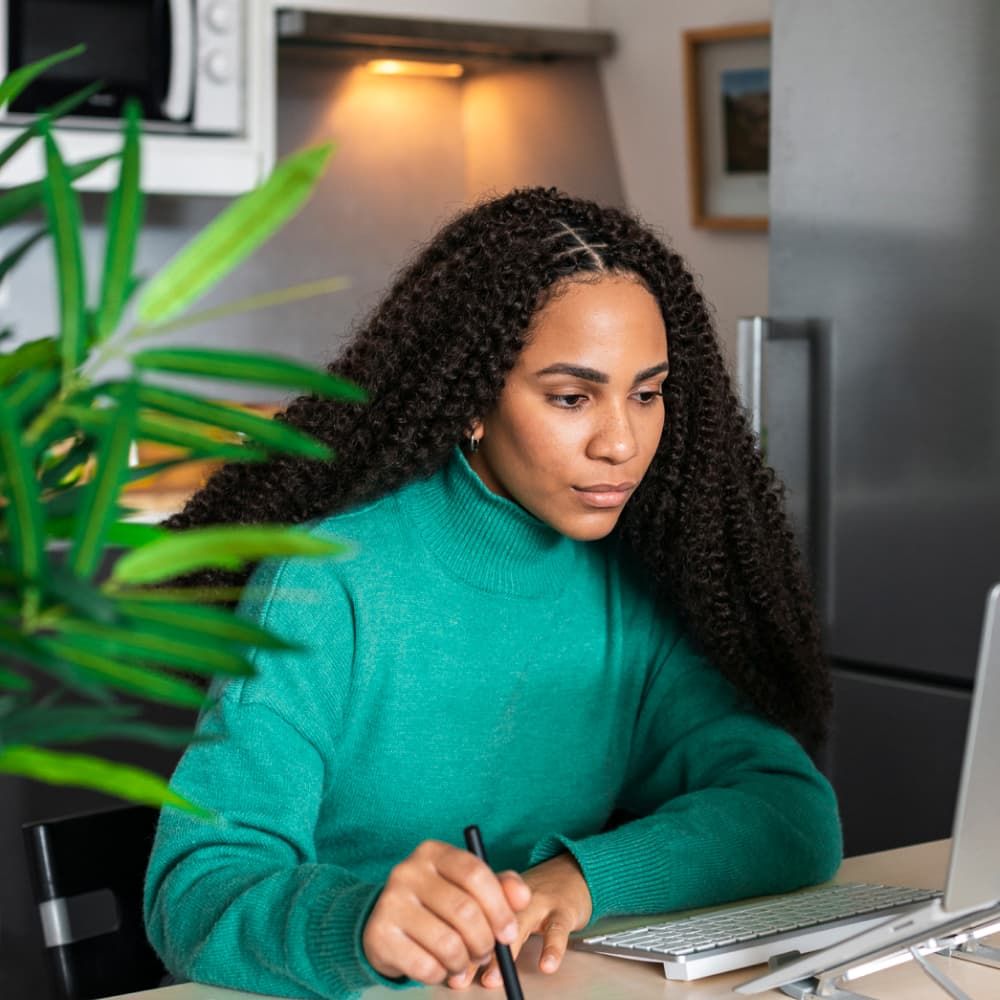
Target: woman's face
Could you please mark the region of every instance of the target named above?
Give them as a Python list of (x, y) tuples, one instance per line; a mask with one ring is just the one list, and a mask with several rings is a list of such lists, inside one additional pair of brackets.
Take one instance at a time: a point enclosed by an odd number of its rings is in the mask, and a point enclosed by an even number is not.
[(471, 465), (491, 491), (513, 500), (561, 533), (579, 540), (595, 540), (609, 534), (653, 459), (664, 424), (662, 389), (668, 369), (667, 335), (658, 303), (637, 279), (611, 275), (595, 282), (570, 282), (537, 315), (527, 343), (509, 376), (495, 410), (482, 419), (480, 450), (468, 457)]

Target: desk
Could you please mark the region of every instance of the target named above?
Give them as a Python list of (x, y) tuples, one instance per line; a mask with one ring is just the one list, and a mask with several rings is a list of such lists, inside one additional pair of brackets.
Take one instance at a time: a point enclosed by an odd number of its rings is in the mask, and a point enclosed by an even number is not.
[[(637, 962), (570, 950), (557, 974), (547, 976), (537, 971), (539, 940), (533, 937), (517, 962), (525, 996), (531, 1000), (704, 1000), (733, 999), (732, 987), (752, 976), (754, 970), (744, 969), (688, 983), (666, 980), (659, 964)], [(845, 860), (836, 878), (836, 882), (865, 881), (940, 889), (945, 882), (949, 841), (939, 841)], [(855, 981), (854, 988), (881, 1000), (946, 1000), (946, 995), (913, 961)], [(957, 960), (936, 956), (932, 959), (975, 1000), (1000, 996), (1000, 971)], [(186, 984), (134, 994), (120, 1000), (260, 1000), (258, 996), (196, 984)], [(488, 997), (503, 1000), (503, 989), (488, 990), (476, 985), (465, 991), (454, 991), (444, 987), (399, 992), (377, 987), (363, 993), (363, 1000), (396, 1000), (414, 995), (431, 1000), (455, 1000), (463, 996), (476, 1000)], [(603, 921), (595, 927), (607, 929), (638, 925), (643, 921), (619, 919)], [(760, 995), (771, 1000), (785, 995), (774, 991)]]

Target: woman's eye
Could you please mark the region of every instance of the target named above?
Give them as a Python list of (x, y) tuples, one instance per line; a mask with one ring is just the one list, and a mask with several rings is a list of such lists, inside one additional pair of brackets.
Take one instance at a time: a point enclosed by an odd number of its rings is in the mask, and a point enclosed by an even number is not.
[(580, 408), (581, 402), (587, 398), (579, 394), (568, 394), (564, 395), (550, 395), (548, 398), (552, 404), (560, 408), (573, 409)]
[(641, 404), (646, 405), (652, 404), (656, 398), (664, 396), (662, 390), (647, 390), (645, 391), (641, 391), (636, 394)]

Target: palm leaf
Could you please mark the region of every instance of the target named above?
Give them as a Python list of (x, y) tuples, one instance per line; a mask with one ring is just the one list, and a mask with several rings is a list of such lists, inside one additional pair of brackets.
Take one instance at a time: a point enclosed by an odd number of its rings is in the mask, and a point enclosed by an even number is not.
[(156, 600), (145, 601), (137, 599), (135, 595), (119, 602), (118, 606), (123, 615), (130, 621), (144, 626), (155, 625), (172, 629), (179, 633), (227, 643), (238, 643), (256, 647), (287, 650), (300, 648), (297, 644), (291, 643), (247, 621), (228, 611), (186, 604), (164, 603), (156, 593)]
[(0, 623), (0, 641), (5, 652), (17, 657), (18, 660), (48, 674), (65, 687), (85, 697), (108, 702), (113, 697), (99, 681), (95, 681), (92, 675), (83, 673), (54, 653), (41, 645), (35, 637), (23, 635), (16, 629)]
[(80, 55), (86, 50), (86, 46), (81, 44), (68, 49), (64, 50), (22, 67), (9, 74), (0, 85), (0, 109), (17, 98), (36, 78), (54, 65)]
[(14, 416), (16, 421), (23, 423), (30, 419), (41, 405), (53, 398), (58, 387), (60, 376), (52, 369), (36, 368), (23, 373), (13, 384), (5, 389), (4, 404)]
[(168, 536), (169, 532), (157, 525), (137, 522), (116, 521), (110, 525), (106, 536), (108, 544), (125, 548), (138, 548), (152, 542)]
[(60, 658), (74, 664), (77, 669), (108, 686), (149, 700), (180, 707), (199, 709), (203, 707), (206, 699), (205, 693), (197, 687), (174, 677), (149, 669), (120, 662), (105, 653), (106, 645), (100, 640), (81, 635), (66, 635), (58, 638), (50, 637), (38, 638), (39, 644)]
[(0, 688), (24, 692), (31, 690), (33, 685), (29, 679), (17, 673), (0, 666)]
[(48, 109), (21, 131), (19, 135), (0, 151), (0, 170), (4, 167), (26, 144), (39, 135), (55, 121), (61, 117), (68, 114), (91, 97), (105, 85), (101, 80), (95, 82), (69, 96)]
[[(255, 461), (265, 459), (267, 454), (242, 445), (216, 439), (202, 432), (200, 428), (188, 422), (142, 412), (137, 418), (134, 437), (138, 440), (155, 441), (191, 449), (202, 457), (238, 461)], [(82, 426), (95, 433), (100, 433), (102, 428), (108, 427), (113, 419), (109, 411), (70, 406), (65, 408), (66, 414)]]
[(37, 480), (30, 453), (21, 443), (19, 429), (13, 413), (5, 406), (0, 406), (0, 470), (4, 477), (4, 491), (9, 499), (4, 509), (4, 518), (7, 526), (12, 567), (24, 581), (37, 582), (44, 576), (45, 565), (43, 520)]
[(256, 442), (281, 451), (310, 458), (328, 460), (332, 458), (332, 450), (325, 445), (293, 427), (238, 408), (207, 401), (189, 394), (156, 386), (143, 385), (139, 392), (140, 404), (173, 415), (244, 434), (252, 438)]
[(53, 784), (68, 785), (93, 789), (135, 802), (156, 806), (171, 805), (206, 819), (213, 818), (214, 814), (191, 802), (171, 790), (164, 779), (150, 772), (133, 766), (110, 762), (92, 756), (51, 750), (25, 745), (11, 745), (0, 750), (0, 771)]
[(156, 325), (138, 327), (132, 334), (147, 336), (160, 335), (187, 327), (204, 324), (248, 312), (255, 312), (264, 309), (322, 296), (351, 287), (351, 278), (339, 276), (299, 284), (270, 292), (258, 294), (207, 309)]
[(47, 174), (44, 180), (44, 200), (55, 249), (60, 305), (60, 349), (63, 371), (63, 381), (65, 385), (84, 358), (86, 350), (86, 318), (85, 283), (81, 242), (82, 221), (78, 197), (72, 187), (71, 178), (57, 146), (50, 132), (44, 134)]
[(274, 355), (195, 348), (155, 348), (138, 352), (131, 358), (136, 368), (261, 384), (310, 391), (325, 397), (353, 402), (365, 402), (368, 393), (348, 380)]
[(35, 368), (47, 366), (57, 361), (59, 354), (57, 340), (52, 337), (47, 337), (25, 343), (9, 354), (0, 356), (0, 386), (4, 385), (21, 372)]
[(126, 471), (137, 418), (138, 400), (138, 385), (133, 383), (125, 386), (113, 419), (104, 436), (97, 460), (96, 474), (85, 490), (82, 506), (78, 515), (78, 526), (70, 556), (70, 568), (80, 578), (90, 578), (96, 569), (101, 555), (108, 528), (117, 516), (116, 500)]
[[(0, 195), (0, 226), (4, 226), (37, 207), (44, 201), (47, 180), (39, 180), (11, 188)], [(75, 180), (90, 173), (119, 156), (117, 151), (66, 167), (70, 180)]]
[(183, 747), (192, 741), (194, 734), (189, 730), (151, 725), (137, 720), (139, 708), (133, 705), (83, 706), (63, 706), (44, 703), (36, 705), (19, 706), (0, 718), (0, 742), (11, 744), (25, 744), (30, 742), (48, 745), (63, 743), (79, 743), (97, 739), (127, 739), (150, 743), (166, 747)]
[(165, 322), (183, 311), (204, 294), (264, 242), (299, 209), (312, 192), (333, 150), (332, 145), (326, 144), (294, 154), (280, 163), (264, 184), (240, 198), (223, 212), (174, 257), (150, 283), (139, 304), (139, 318), (146, 325)]
[(121, 616), (115, 603), (98, 589), (86, 582), (82, 581), (67, 573), (52, 573), (45, 584), (46, 593), (52, 598), (65, 604), (79, 615), (93, 621), (111, 625), (120, 624)]
[(95, 337), (99, 342), (115, 329), (120, 319), (131, 285), (137, 238), (143, 215), (143, 197), (139, 185), (140, 175), (139, 104), (131, 99), (125, 109), (125, 139), (120, 167), (119, 183), (109, 202), (107, 222), (107, 242), (100, 300), (95, 319)]
[(242, 655), (214, 645), (188, 641), (176, 632), (157, 627), (155, 631), (137, 631), (133, 623), (119, 628), (100, 625), (81, 619), (61, 618), (54, 626), (62, 637), (70, 637), (85, 648), (105, 654), (118, 660), (141, 660), (200, 673), (217, 673), (235, 676), (249, 676), (255, 671)]
[(168, 579), (200, 569), (212, 566), (234, 569), (269, 556), (331, 556), (343, 554), (349, 550), (345, 544), (314, 537), (297, 528), (261, 525), (257, 526), (227, 526), (190, 529), (126, 554), (116, 562), (111, 578), (118, 583), (150, 583)]

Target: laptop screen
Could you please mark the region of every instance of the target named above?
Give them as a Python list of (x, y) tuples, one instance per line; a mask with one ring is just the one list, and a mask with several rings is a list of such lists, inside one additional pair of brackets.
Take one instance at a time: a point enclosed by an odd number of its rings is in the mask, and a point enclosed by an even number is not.
[(949, 869), (943, 901), (944, 910), (951, 912), (1000, 901), (1000, 738), (1000, 583), (992, 588), (988, 596), (958, 800), (956, 809)]

